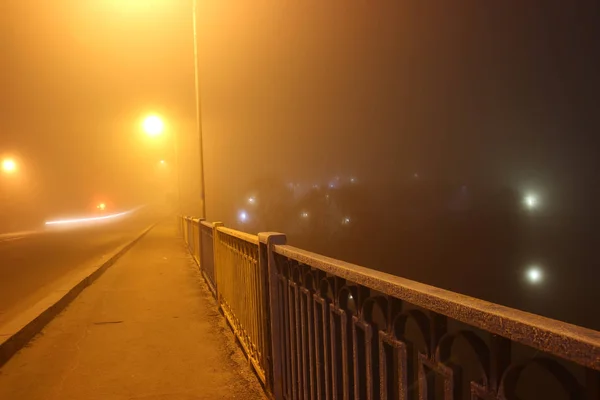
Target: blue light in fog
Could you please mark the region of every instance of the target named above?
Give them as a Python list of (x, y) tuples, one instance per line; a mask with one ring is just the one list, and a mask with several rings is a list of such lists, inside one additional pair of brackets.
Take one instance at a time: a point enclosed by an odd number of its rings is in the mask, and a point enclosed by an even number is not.
[(246, 222), (248, 218), (248, 216), (246, 212), (245, 211), (241, 211), (238, 216), (240, 221), (242, 222)]

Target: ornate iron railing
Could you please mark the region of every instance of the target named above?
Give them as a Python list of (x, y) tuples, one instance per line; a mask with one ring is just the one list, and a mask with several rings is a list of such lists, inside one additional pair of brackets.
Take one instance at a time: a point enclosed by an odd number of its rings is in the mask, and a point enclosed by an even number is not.
[(265, 338), (268, 327), (266, 323), (267, 299), (265, 291), (266, 271), (259, 269), (258, 242), (258, 237), (226, 228), (220, 227), (215, 230), (215, 263), (218, 267), (217, 277), (218, 299), (221, 308), (262, 381), (266, 384), (266, 372), (269, 368), (266, 357), (269, 352)]
[[(308, 252), (285, 244), (285, 235), (267, 233), (254, 236), (202, 222), (201, 227), (212, 230), (213, 240), (200, 241), (200, 265), (206, 278), (211, 268), (221, 307), (268, 392), (276, 399), (446, 399), (600, 399), (600, 332), (545, 318)], [(204, 255), (215, 249), (212, 265)]]
[(201, 269), (205, 279), (214, 295), (216, 296), (216, 281), (213, 245), (213, 231), (216, 226), (220, 225), (201, 221), (200, 226), (200, 254), (201, 252), (200, 261)]

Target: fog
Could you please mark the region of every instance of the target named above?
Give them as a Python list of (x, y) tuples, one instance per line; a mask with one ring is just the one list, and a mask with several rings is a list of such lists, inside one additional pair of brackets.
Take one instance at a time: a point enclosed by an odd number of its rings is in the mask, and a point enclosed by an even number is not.
[[(327, 1), (278, 2), (256, 1), (198, 1), (197, 24), (199, 85), (203, 160), (199, 157), (200, 136), (196, 121), (194, 42), (191, 1), (4, 1), (0, 4), (0, 157), (17, 160), (17, 171), (0, 176), (0, 233), (28, 228), (60, 216), (95, 214), (101, 201), (117, 212), (150, 203), (166, 204), (186, 214), (201, 216), (201, 171), (204, 166), (207, 219), (248, 231), (279, 230), (308, 248), (420, 280), (538, 311), (526, 297), (518, 301), (489, 295), (495, 274), (487, 274), (485, 286), (455, 284), (452, 269), (440, 272), (445, 253), (463, 261), (473, 248), (479, 249), (464, 271), (478, 270), (486, 258), (495, 259), (493, 269), (507, 271), (506, 285), (521, 276), (530, 243), (537, 243), (533, 258), (553, 265), (556, 280), (576, 264), (580, 275), (597, 274), (593, 260), (594, 224), (597, 219), (598, 119), (595, 100), (599, 91), (596, 3), (554, 1), (456, 2), (388, 1), (371, 2)], [(424, 205), (416, 212), (430, 217), (441, 209), (472, 209), (465, 204), (478, 204), (459, 229), (438, 237), (447, 249), (452, 246), (440, 238), (492, 231), (487, 241), (455, 243), (451, 254), (429, 242), (441, 225), (405, 217), (415, 204)], [(326, 197), (329, 184), (341, 211), (326, 211), (337, 224), (305, 225), (291, 218), (312, 218), (313, 196)], [(382, 252), (378, 245), (394, 248), (419, 230), (418, 245), (431, 244), (436, 260)], [(165, 124), (164, 134), (154, 139), (143, 132), (142, 122), (147, 115), (159, 115)], [(542, 253), (553, 246), (533, 233), (542, 231), (569, 250), (560, 256)], [(535, 228), (528, 225), (530, 202), (539, 207)], [(392, 266), (403, 256), (417, 266), (401, 270)], [(452, 194), (475, 189), (475, 200), (464, 201)], [(572, 246), (580, 235), (589, 238), (580, 250)], [(256, 213), (247, 205), (249, 197), (257, 198)], [(324, 237), (339, 240), (327, 248)], [(353, 210), (352, 222), (345, 223), (349, 210)], [(504, 225), (502, 217), (517, 215)], [(495, 257), (508, 252), (508, 259)]]

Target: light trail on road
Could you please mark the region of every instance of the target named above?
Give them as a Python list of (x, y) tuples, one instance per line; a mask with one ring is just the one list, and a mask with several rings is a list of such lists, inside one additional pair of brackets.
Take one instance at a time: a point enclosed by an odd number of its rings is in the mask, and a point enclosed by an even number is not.
[(82, 218), (72, 219), (59, 220), (49, 221), (45, 222), (45, 225), (55, 225), (74, 224), (81, 223), (98, 221), (117, 218), (131, 213), (133, 210), (122, 212), (120, 213), (97, 217)]

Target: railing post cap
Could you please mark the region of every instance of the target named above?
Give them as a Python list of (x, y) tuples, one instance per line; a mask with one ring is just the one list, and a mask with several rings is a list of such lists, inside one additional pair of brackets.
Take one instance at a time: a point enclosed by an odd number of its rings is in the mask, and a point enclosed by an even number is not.
[(259, 242), (264, 244), (273, 243), (271, 244), (283, 245), (287, 243), (287, 238), (285, 234), (284, 233), (274, 232), (259, 232), (258, 235)]

